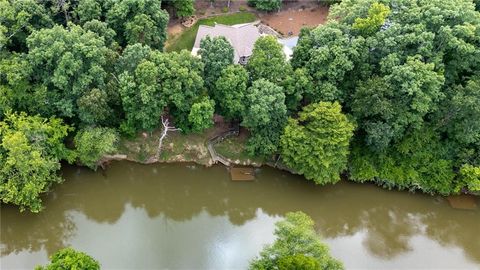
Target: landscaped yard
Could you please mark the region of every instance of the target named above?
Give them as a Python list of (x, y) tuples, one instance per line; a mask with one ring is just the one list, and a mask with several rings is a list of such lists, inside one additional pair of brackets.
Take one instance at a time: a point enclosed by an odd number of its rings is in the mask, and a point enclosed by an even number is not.
[(181, 33), (176, 36), (169, 37), (168, 44), (166, 48), (166, 52), (177, 51), (181, 51), (182, 49), (191, 50), (194, 44), (199, 25), (207, 25), (212, 26), (216, 23), (227, 25), (232, 25), (252, 22), (257, 19), (255, 14), (248, 12), (240, 12), (227, 15), (223, 15), (202, 19), (199, 20), (195, 25), (190, 28), (186, 29)]

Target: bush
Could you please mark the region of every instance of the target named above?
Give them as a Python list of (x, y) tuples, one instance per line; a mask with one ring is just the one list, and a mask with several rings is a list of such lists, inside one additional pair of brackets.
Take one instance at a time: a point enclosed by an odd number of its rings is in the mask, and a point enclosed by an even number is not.
[(88, 128), (78, 132), (74, 139), (78, 160), (84, 165), (92, 169), (97, 170), (97, 162), (106, 154), (112, 153), (117, 150), (115, 145), (118, 141), (118, 136), (116, 132), (112, 129), (106, 128)]
[(228, 7), (223, 7), (222, 10), (223, 13), (227, 13), (229, 11)]
[(79, 269), (84, 270), (99, 270), (100, 268), (98, 261), (97, 261), (85, 253), (77, 251), (72, 248), (66, 248), (58, 251), (53, 255), (51, 257), (51, 263), (45, 266), (37, 266), (34, 270), (62, 270), (60, 269), (69, 270)]
[(246, 11), (246, 7), (244, 6), (240, 6), (239, 9), (239, 11), (243, 12)]

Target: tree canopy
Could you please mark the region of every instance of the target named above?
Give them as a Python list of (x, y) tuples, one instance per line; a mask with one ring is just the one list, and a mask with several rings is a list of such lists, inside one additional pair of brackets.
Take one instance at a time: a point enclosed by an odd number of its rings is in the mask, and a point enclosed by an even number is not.
[(222, 36), (218, 37), (211, 38), (209, 35), (201, 40), (199, 54), (204, 65), (204, 77), (205, 85), (212, 93), (216, 81), (224, 69), (229, 65), (233, 64), (234, 54), (233, 48), (226, 38)]
[(58, 251), (50, 257), (50, 263), (45, 266), (37, 266), (34, 270), (47, 270), (68, 269), (75, 270), (73, 269), (92, 270), (100, 270), (100, 264), (95, 259), (83, 252), (77, 251), (72, 248), (65, 248)]
[(315, 232), (313, 220), (307, 215), (302, 212), (294, 212), (292, 213), (287, 213), (284, 220), (277, 222), (275, 231), (276, 241), (271, 245), (267, 246), (261, 251), (260, 256), (254, 259), (251, 263), (249, 269), (255, 270), (266, 269), (323, 269), (328, 270), (343, 269), (343, 264), (330, 256), (328, 247), (322, 243), (320, 238)]
[(55, 118), (46, 119), (38, 116), (29, 116), (24, 113), (18, 114), (7, 113), (6, 118), (0, 124), (0, 196), (3, 203), (11, 203), (19, 206), (21, 211), (28, 209), (33, 212), (38, 212), (42, 209), (40, 194), (48, 190), (51, 184), (63, 182), (61, 178), (56, 174), (60, 167), (60, 160), (65, 159), (72, 161), (74, 157), (72, 152), (65, 147), (63, 140), (72, 129), (63, 123), (61, 119)]
[(252, 86), (248, 89), (245, 99), (246, 105), (241, 125), (249, 129), (252, 133), (247, 145), (248, 151), (253, 155), (266, 156), (270, 156), (276, 152), (278, 145), (279, 139), (286, 121), (287, 113), (285, 102), (285, 96), (282, 88), (264, 79), (261, 79), (253, 82)]
[(321, 102), (311, 104), (303, 108), (303, 110), (296, 119), (290, 118), (281, 139), (281, 147), (282, 159), (287, 166), (300, 173), (319, 184), (334, 183), (340, 180), (340, 173), (347, 168), (347, 159), (349, 152), (349, 142), (353, 135), (354, 125), (341, 111), (341, 106), (337, 103)]

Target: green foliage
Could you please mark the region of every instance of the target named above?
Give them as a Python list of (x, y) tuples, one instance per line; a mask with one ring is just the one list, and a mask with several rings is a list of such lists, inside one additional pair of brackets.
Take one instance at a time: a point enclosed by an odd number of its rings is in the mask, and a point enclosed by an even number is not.
[(299, 114), (298, 119), (290, 119), (281, 138), (281, 148), (282, 158), (286, 165), (318, 184), (337, 183), (340, 179), (340, 174), (347, 166), (347, 159), (349, 152), (349, 142), (353, 135), (354, 126), (341, 111), (341, 106), (337, 103), (321, 102), (308, 105)]
[(241, 65), (230, 65), (224, 69), (216, 82), (215, 89), (213, 96), (217, 104), (220, 108), (220, 111), (222, 115), (231, 120), (240, 119), (245, 109), (245, 104), (244, 100), (247, 93), (248, 73)]
[(316, 270), (320, 269), (320, 266), (318, 261), (314, 258), (306, 256), (302, 254), (296, 254), (294, 255), (281, 257), (278, 261), (277, 266), (279, 270)]
[(189, 114), (188, 119), (191, 125), (191, 130), (194, 132), (200, 132), (204, 130), (213, 126), (213, 117), (215, 105), (215, 101), (207, 98), (203, 98), (202, 100), (193, 104)]
[(121, 72), (119, 79), (119, 90), (126, 118), (122, 126), (122, 131), (127, 134), (133, 135), (134, 132), (142, 129), (151, 130), (157, 127), (160, 118), (164, 111), (165, 107), (169, 107), (171, 113), (175, 116), (176, 124), (181, 129), (186, 131), (190, 129), (188, 119), (191, 107), (203, 95), (203, 80), (201, 76), (203, 72), (203, 63), (186, 51), (179, 53), (162, 53), (150, 50), (148, 47), (136, 44), (127, 47), (118, 62), (117, 72)]
[(480, 78), (478, 76), (467, 81), (465, 86), (460, 85), (454, 88), (448, 90), (444, 106), (442, 107), (442, 111), (439, 115), (440, 119), (439, 120), (449, 137), (450, 138), (456, 141), (462, 146), (473, 144), (480, 141), (480, 88)]
[(419, 60), (414, 58), (409, 58), (405, 64), (392, 67), (390, 73), (382, 78), (372, 78), (364, 83), (360, 83), (356, 92), (353, 96), (352, 109), (355, 117), (361, 122), (366, 135), (366, 143), (374, 149), (381, 150), (385, 150), (392, 141), (397, 141), (403, 137), (408, 128), (419, 129), (423, 124), (425, 115), (436, 110), (438, 103), (443, 96), (441, 92), (441, 87), (443, 83), (443, 77), (435, 72), (433, 64), (425, 64)]
[[(28, 37), (27, 42), (29, 50), (28, 59), (31, 65), (32, 75), (33, 79), (49, 89), (46, 102), (54, 109), (54, 114), (66, 118), (88, 118), (88, 116), (80, 115), (83, 111), (78, 108), (77, 103), (80, 97), (90, 92), (92, 88), (104, 89), (107, 72), (106, 68), (109, 51), (106, 47), (103, 38), (92, 32), (83, 30), (80, 26), (70, 25), (68, 30), (61, 26), (56, 26), (52, 28), (45, 28), (34, 32)], [(104, 111), (109, 111), (106, 107)]]
[(251, 131), (252, 135), (247, 144), (247, 149), (252, 156), (257, 155), (266, 157), (275, 153), (279, 143), (279, 139), (286, 121), (286, 115), (285, 96), (282, 88), (264, 79), (261, 79), (253, 82), (252, 86), (247, 90), (247, 94), (245, 98), (245, 109), (241, 125), (247, 128)]
[(203, 96), (204, 92), (204, 84), (202, 76), (203, 72), (203, 64), (200, 59), (191, 55), (190, 52), (183, 51), (179, 53), (157, 54), (153, 61), (159, 69), (159, 74), (157, 79), (160, 84), (162, 96), (166, 98), (168, 107), (174, 114), (176, 122), (176, 126), (184, 130), (189, 130), (188, 117), (190, 109), (195, 102)]
[(49, 110), (48, 105), (43, 102), (47, 93), (46, 87), (39, 85), (34, 85), (30, 84), (30, 77), (31, 69), (30, 65), (26, 59), (26, 55), (13, 53), (0, 60), (0, 121), (8, 110), (18, 111), (22, 111), (30, 113), (44, 113)]
[(118, 41), (120, 45), (125, 46), (128, 44), (142, 43), (156, 49), (162, 50), (167, 37), (167, 32), (166, 30), (169, 18), (168, 13), (161, 9), (161, 0), (126, 0), (122, 1), (112, 0), (106, 0), (104, 3), (104, 9), (107, 11), (106, 16), (106, 21), (117, 34)]
[(22, 52), (26, 51), (26, 38), (34, 31), (45, 27), (46, 28), (51, 27), (53, 23), (44, 6), (37, 1), (33, 0), (12, 1), (6, 0), (0, 0), (0, 24), (0, 53), (5, 45), (9, 51), (13, 51)]
[(233, 64), (234, 54), (233, 48), (226, 38), (222, 36), (218, 37), (211, 38), (209, 35), (201, 40), (199, 54), (204, 65), (204, 77), (205, 85), (212, 93), (216, 81), (219, 77), (223, 70), (229, 65)]
[[(330, 8), (330, 21), (312, 30), (303, 30), (292, 60), (292, 67), (305, 69), (313, 87), (304, 93), (302, 103), (322, 101), (339, 101), (346, 112), (353, 114), (358, 126), (349, 170), (353, 179), (374, 181), (392, 187), (419, 189), (426, 192), (447, 194), (457, 192), (458, 180), (454, 173), (459, 171), (462, 164), (477, 166), (480, 161), (479, 119), (477, 106), (478, 102), (478, 67), (480, 63), (480, 15), (469, 0), (394, 1), (356, 0), (344, 0)], [(421, 132), (427, 132), (424, 136), (420, 136)]]
[(266, 12), (272, 11), (276, 11), (280, 10), (281, 4), (282, 4), (282, 0), (248, 0), (248, 5), (253, 6), (257, 9), (263, 11), (268, 11)]
[(365, 18), (356, 18), (354, 23), (352, 26), (353, 29), (358, 31), (364, 35), (370, 35), (374, 33), (379, 30), (381, 26), (385, 23), (386, 19), (391, 12), (389, 7), (381, 3), (375, 2), (370, 7), (368, 11), (368, 16)]
[(249, 72), (252, 81), (260, 79), (266, 79), (274, 83), (279, 83), (285, 78), (288, 71), (287, 67), (286, 58), (282, 46), (275, 37), (268, 35), (270, 36), (260, 37), (255, 43), (252, 54), (249, 59), (246, 67)]
[(461, 182), (469, 191), (476, 192), (480, 192), (480, 167), (475, 167), (471, 165), (467, 164), (466, 164), (461, 167), (460, 172), (460, 176)]
[(77, 19), (80, 24), (83, 24), (89, 21), (94, 20), (100, 20), (102, 15), (102, 9), (101, 2), (97, 0), (80, 0), (82, 1), (78, 1), (78, 5), (76, 7), (74, 12)]
[(116, 150), (116, 144), (119, 139), (116, 131), (112, 129), (99, 127), (89, 128), (83, 129), (77, 132), (74, 139), (76, 151), (77, 158), (83, 165), (87, 166), (92, 169), (97, 170), (97, 163), (104, 155), (114, 153)]
[(194, 0), (179, 0), (181, 1), (176, 0), (174, 2), (173, 0), (174, 9), (175, 7), (176, 16), (181, 17), (185, 17), (193, 15), (195, 11), (194, 4)]
[(430, 128), (425, 128), (416, 131), (404, 137), (402, 141), (396, 144), (385, 152), (379, 153), (360, 146), (362, 144), (354, 144), (350, 158), (349, 171), (351, 180), (362, 182), (369, 181), (374, 181), (389, 188), (396, 187), (402, 189), (419, 189), (427, 193), (438, 193), (446, 195), (456, 192), (456, 188), (455, 175), (453, 171), (453, 164), (448, 155), (450, 150), (441, 143), (439, 135)]
[(328, 270), (343, 269), (343, 264), (330, 256), (328, 247), (322, 243), (320, 238), (315, 232), (313, 220), (307, 215), (301, 212), (294, 212), (292, 213), (287, 213), (285, 219), (276, 223), (275, 234), (277, 238), (273, 244), (265, 247), (261, 252), (259, 257), (253, 260), (250, 265), (249, 269), (255, 270), (284, 269), (323, 269)]
[(63, 180), (56, 174), (60, 167), (59, 161), (62, 159), (72, 160), (73, 156), (71, 152), (65, 148), (63, 141), (67, 134), (71, 129), (59, 119), (55, 118), (47, 119), (36, 116), (28, 116), (24, 113), (19, 114), (7, 114), (5, 120), (0, 123), (0, 197), (3, 203), (11, 203), (20, 206), (21, 211), (27, 209), (33, 212), (38, 212), (42, 209), (40, 194), (47, 191), (51, 184), (55, 183), (59, 183)]
[(158, 124), (166, 104), (164, 99), (161, 96), (161, 89), (157, 81), (160, 73), (158, 66), (153, 62), (146, 60), (141, 61), (133, 72), (133, 73), (124, 72), (119, 77), (119, 90), (126, 118), (124, 126), (129, 128), (125, 130), (141, 130), (139, 129), (153, 130)]
[(287, 75), (286, 79), (282, 83), (283, 88), (285, 89), (286, 99), (286, 104), (288, 109), (292, 111), (296, 111), (301, 104), (300, 103), (306, 94), (310, 92), (314, 87), (311, 78), (306, 70), (302, 68), (300, 68)]
[(51, 263), (45, 266), (37, 266), (34, 270), (78, 270), (99, 270), (100, 268), (98, 261), (97, 261), (85, 253), (77, 251), (72, 248), (66, 248), (59, 250), (54, 254), (50, 257)]

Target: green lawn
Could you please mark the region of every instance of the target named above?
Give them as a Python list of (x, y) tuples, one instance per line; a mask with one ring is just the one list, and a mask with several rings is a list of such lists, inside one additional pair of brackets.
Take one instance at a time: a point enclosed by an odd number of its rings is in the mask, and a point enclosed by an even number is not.
[(235, 14), (224, 15), (201, 19), (193, 26), (187, 29), (177, 36), (174, 36), (172, 40), (168, 41), (168, 45), (166, 49), (167, 52), (176, 51), (180, 51), (183, 49), (190, 51), (193, 47), (198, 29), (200, 25), (205, 25), (214, 26), (215, 22), (221, 24), (230, 25), (246, 23), (252, 22), (256, 20), (255, 14), (248, 12), (233, 13)]

